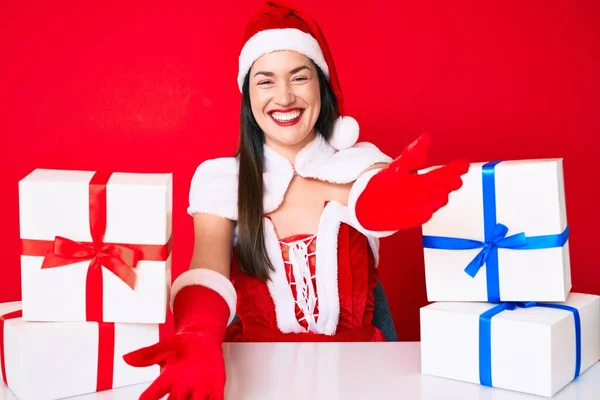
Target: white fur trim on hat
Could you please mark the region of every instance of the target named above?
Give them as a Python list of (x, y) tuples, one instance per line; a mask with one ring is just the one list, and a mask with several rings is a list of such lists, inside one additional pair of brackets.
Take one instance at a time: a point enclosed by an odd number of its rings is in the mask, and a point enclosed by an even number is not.
[(230, 310), (230, 315), (228, 321), (228, 325), (231, 323), (235, 316), (236, 311), (237, 295), (234, 287), (230, 280), (220, 273), (216, 271), (206, 268), (194, 268), (186, 271), (177, 277), (173, 283), (171, 289), (171, 297), (170, 301), (171, 311), (173, 308), (173, 303), (176, 296), (180, 290), (187, 286), (194, 285), (199, 285), (213, 290), (223, 297), (227, 304)]
[(357, 141), (359, 137), (359, 127), (358, 123), (354, 118), (347, 116), (338, 117), (334, 125), (333, 132), (329, 142), (331, 146), (338, 150), (343, 150), (352, 147)]
[(286, 28), (284, 29), (272, 29), (261, 31), (252, 36), (245, 44), (240, 54), (239, 59), (238, 85), (240, 91), (242, 91), (244, 80), (252, 65), (258, 58), (265, 54), (276, 51), (283, 50), (291, 50), (300, 53), (313, 60), (313, 62), (323, 70), (325, 76), (329, 78), (329, 69), (318, 42), (313, 36), (295, 28)]

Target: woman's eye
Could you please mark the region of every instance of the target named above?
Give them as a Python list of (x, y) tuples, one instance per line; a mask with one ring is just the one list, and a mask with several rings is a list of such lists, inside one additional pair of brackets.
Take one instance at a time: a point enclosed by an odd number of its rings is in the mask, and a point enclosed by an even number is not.
[(293, 81), (304, 81), (308, 79), (305, 77), (297, 77), (293, 79), (295, 80)]
[(261, 81), (257, 84), (260, 85), (264, 85), (262, 86), (269, 84), (273, 83), (272, 82), (268, 80), (264, 81)]

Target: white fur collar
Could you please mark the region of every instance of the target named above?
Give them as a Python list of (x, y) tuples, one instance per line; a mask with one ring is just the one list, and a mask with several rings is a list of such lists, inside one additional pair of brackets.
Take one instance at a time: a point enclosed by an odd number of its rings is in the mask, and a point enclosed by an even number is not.
[[(295, 172), (302, 177), (317, 179), (334, 183), (349, 183), (354, 181), (369, 167), (378, 163), (389, 163), (392, 159), (378, 149), (375, 145), (365, 142), (358, 143), (347, 149), (337, 151), (319, 134), (296, 155), (295, 167), (283, 156), (264, 144), (264, 166), (263, 179), (265, 188), (264, 203), (264, 214), (273, 212), (280, 206)], [(198, 167), (192, 179), (189, 196), (189, 213), (203, 212), (221, 216), (237, 221), (238, 160), (233, 157), (208, 159)]]
[(304, 178), (312, 178), (339, 184), (354, 182), (370, 165), (390, 162), (391, 158), (381, 152), (371, 143), (359, 143), (348, 149), (337, 151), (319, 134), (296, 155), (295, 166), (286, 158), (268, 146), (264, 145), (264, 157), (265, 163), (264, 167), (265, 201), (265, 213), (270, 213), (279, 207), (282, 202), (290, 182), (295, 173)]

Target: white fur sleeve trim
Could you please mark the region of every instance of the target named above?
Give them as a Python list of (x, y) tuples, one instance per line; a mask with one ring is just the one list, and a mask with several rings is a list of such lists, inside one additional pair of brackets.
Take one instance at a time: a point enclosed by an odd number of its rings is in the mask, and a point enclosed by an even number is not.
[(192, 178), (189, 193), (189, 205), (187, 209), (188, 214), (201, 213), (216, 215), (232, 220), (237, 220), (238, 165), (236, 158), (230, 157), (228, 158), (219, 158), (206, 160), (198, 166)]
[(186, 271), (177, 277), (172, 286), (170, 303), (171, 311), (173, 308), (173, 303), (176, 296), (180, 290), (187, 286), (194, 285), (198, 285), (206, 287), (213, 290), (223, 297), (227, 304), (230, 310), (230, 315), (228, 321), (228, 325), (231, 323), (235, 316), (236, 311), (237, 295), (234, 287), (230, 280), (218, 272), (207, 268), (194, 268)]
[(368, 184), (371, 178), (377, 174), (382, 169), (379, 168), (375, 169), (369, 170), (361, 175), (353, 184), (350, 191), (348, 201), (348, 207), (350, 214), (350, 218), (354, 227), (367, 236), (371, 236), (379, 238), (390, 236), (397, 232), (397, 230), (389, 231), (372, 231), (365, 228), (362, 225), (358, 220), (356, 214), (356, 204), (358, 199)]

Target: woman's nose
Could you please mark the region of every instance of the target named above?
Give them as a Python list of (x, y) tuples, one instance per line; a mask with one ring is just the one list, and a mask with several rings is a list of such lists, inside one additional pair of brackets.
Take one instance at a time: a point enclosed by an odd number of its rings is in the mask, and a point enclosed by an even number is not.
[(284, 84), (280, 84), (277, 89), (276, 96), (276, 101), (278, 105), (285, 106), (289, 105), (293, 103), (295, 98), (293, 92), (289, 86), (290, 85)]

